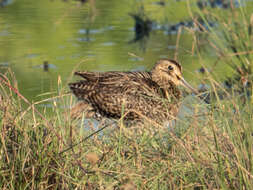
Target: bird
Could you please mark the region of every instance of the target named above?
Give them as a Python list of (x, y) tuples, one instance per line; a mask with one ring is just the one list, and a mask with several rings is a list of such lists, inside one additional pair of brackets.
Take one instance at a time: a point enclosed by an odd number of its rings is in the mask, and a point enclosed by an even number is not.
[[(115, 119), (119, 119), (123, 117), (125, 121), (141, 121), (145, 120), (154, 122), (161, 125), (172, 120), (174, 120), (177, 115), (179, 109), (181, 94), (182, 94), (178, 87), (183, 86), (189, 89), (193, 92), (198, 93), (195, 89), (185, 81), (182, 75), (182, 67), (179, 62), (171, 59), (159, 59), (150, 71), (121, 72), (117, 71), (101, 72), (78, 71), (73, 74), (82, 77), (82, 80), (73, 83), (69, 83), (69, 87), (73, 93), (81, 102), (79, 107), (85, 107), (89, 117), (99, 118), (103, 117)], [(75, 108), (74, 112), (78, 112), (79, 109)]]

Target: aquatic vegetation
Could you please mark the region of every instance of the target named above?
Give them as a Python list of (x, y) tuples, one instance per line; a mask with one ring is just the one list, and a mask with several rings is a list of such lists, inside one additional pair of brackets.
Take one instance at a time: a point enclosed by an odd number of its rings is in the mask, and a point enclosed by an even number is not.
[[(209, 52), (215, 52), (216, 62), (213, 68), (207, 70), (206, 74), (215, 74), (217, 66), (222, 64), (226, 65), (227, 69), (233, 74), (228, 75), (224, 75), (223, 82), (224, 82), (223, 87), (230, 93), (234, 93), (240, 95), (246, 93), (249, 99), (252, 95), (252, 82), (253, 78), (252, 71), (252, 61), (253, 63), (252, 51), (253, 47), (251, 42), (253, 38), (252, 35), (252, 26), (253, 15), (249, 13), (242, 7), (239, 8), (231, 7), (231, 11), (221, 13), (220, 15), (211, 13), (212, 11), (199, 12), (199, 15), (208, 27), (209, 24), (208, 21), (211, 20), (218, 24), (216, 28), (209, 27), (209, 30), (207, 30), (203, 27), (202, 33), (208, 36), (207, 39), (207, 43), (210, 47)], [(197, 22), (198, 26), (202, 26), (202, 24)], [(196, 35), (196, 38), (199, 39), (199, 36)]]

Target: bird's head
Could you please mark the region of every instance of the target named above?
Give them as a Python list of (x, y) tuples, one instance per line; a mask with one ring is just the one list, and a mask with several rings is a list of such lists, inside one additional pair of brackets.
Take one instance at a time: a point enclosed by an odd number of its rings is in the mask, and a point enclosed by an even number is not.
[(195, 93), (197, 93), (197, 90), (196, 90), (187, 83), (184, 79), (182, 75), (182, 68), (180, 64), (177, 61), (173, 60), (166, 59), (162, 59), (158, 61), (157, 62), (151, 71), (152, 75), (152, 80), (154, 80), (159, 85), (164, 88), (168, 85), (173, 84), (176, 86), (182, 85), (183, 86), (189, 89)]

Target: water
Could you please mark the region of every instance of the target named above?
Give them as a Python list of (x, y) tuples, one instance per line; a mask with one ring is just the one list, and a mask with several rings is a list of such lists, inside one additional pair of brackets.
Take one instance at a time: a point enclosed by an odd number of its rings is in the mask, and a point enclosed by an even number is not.
[[(175, 26), (182, 21), (190, 19), (187, 9), (187, 1), (177, 1), (172, 0), (164, 5), (154, 0), (145, 1), (144, 5), (146, 14), (153, 20), (158, 20), (159, 22), (152, 26), (152, 30), (147, 37), (137, 41), (134, 28), (136, 23), (130, 14), (142, 11), (141, 1), (133, 0), (108, 0), (104, 1), (100, 0), (90, 0), (85, 3), (69, 0), (45, 0), (41, 1), (27, 0), (6, 0), (0, 9), (0, 72), (3, 73), (10, 68), (14, 72), (17, 79), (20, 91), (28, 100), (37, 101), (44, 97), (40, 94), (57, 91), (57, 81), (60, 76), (64, 86), (69, 81), (74, 70), (105, 71), (109, 71), (113, 70), (124, 71), (149, 70), (158, 58), (173, 58), (176, 50), (177, 35), (177, 31), (172, 32), (166, 31), (166, 26)], [(197, 86), (196, 70), (200, 67), (197, 56), (191, 55), (192, 43), (192, 36), (184, 31), (180, 37), (178, 52), (179, 56), (179, 60), (183, 63), (185, 78), (196, 86)], [(205, 58), (207, 63), (212, 62), (213, 56), (207, 55)]]

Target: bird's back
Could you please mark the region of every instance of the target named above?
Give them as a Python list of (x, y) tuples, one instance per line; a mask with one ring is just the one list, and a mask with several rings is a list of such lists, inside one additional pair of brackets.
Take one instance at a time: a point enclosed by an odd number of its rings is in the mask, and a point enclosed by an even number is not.
[(152, 81), (150, 72), (107, 72), (103, 73), (95, 72), (75, 72), (75, 75), (81, 76), (84, 80), (69, 84), (70, 88), (75, 95), (81, 100), (90, 101), (92, 95), (93, 96), (98, 95), (102, 96), (108, 94), (114, 94), (114, 95), (126, 93), (129, 89), (136, 90), (141, 88), (142, 90), (147, 89), (154, 91), (151, 93), (157, 92), (159, 87), (156, 83)]

